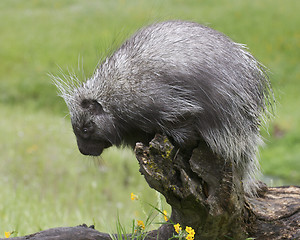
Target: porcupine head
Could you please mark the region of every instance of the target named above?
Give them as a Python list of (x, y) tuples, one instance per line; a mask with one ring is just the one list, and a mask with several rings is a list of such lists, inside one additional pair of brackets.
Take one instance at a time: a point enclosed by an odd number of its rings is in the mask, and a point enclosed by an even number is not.
[(110, 56), (101, 63), (91, 78), (82, 83), (71, 77), (69, 81), (56, 78), (55, 82), (68, 106), (70, 113), (73, 129), (76, 136), (79, 149), (83, 154), (96, 156), (101, 154), (104, 149), (114, 145), (118, 146), (124, 144), (134, 147), (136, 142), (149, 143), (156, 133), (162, 133), (166, 135), (180, 148), (186, 148), (198, 141), (204, 141), (214, 153), (233, 163), (242, 172), (245, 183), (245, 191), (250, 193), (254, 187), (254, 177), (258, 172), (258, 164), (256, 156), (258, 147), (261, 143), (259, 128), (262, 120), (268, 112), (267, 107), (270, 103), (270, 95), (271, 89), (264, 67), (247, 51), (243, 45), (235, 43), (226, 36), (212, 29), (197, 23), (180, 21), (168, 21), (151, 25), (140, 30), (125, 42)]

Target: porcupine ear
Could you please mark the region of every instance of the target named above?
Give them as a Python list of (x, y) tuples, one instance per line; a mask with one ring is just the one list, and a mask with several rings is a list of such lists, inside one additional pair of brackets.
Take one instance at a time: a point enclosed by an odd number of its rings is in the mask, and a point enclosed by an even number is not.
[(80, 104), (82, 108), (87, 110), (91, 112), (94, 115), (99, 115), (103, 113), (104, 111), (102, 106), (98, 101), (90, 99), (83, 99)]

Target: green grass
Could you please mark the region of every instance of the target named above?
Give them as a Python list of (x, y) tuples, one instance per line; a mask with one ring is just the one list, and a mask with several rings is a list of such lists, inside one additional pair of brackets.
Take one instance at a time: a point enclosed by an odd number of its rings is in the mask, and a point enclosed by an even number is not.
[(265, 133), (266, 145), (261, 151), (262, 172), (284, 184), (300, 184), (300, 86), (300, 37), (298, 27), (300, 2), (293, 0), (246, 0), (242, 1), (212, 0), (168, 0), (164, 1), (134, 0), (104, 1), (54, 0), (33, 0), (21, 1), (0, 1), (0, 108), (1, 112), (0, 125), (0, 237), (7, 231), (17, 230), (21, 235), (52, 227), (77, 225), (83, 223), (91, 224), (96, 223), (96, 229), (108, 232), (115, 227), (117, 212), (123, 222), (130, 227), (133, 218), (145, 220), (142, 207), (129, 199), (131, 192), (141, 194), (146, 201), (155, 205), (157, 195), (148, 186), (138, 171), (138, 165), (131, 151), (111, 149), (105, 152), (101, 160), (84, 157), (79, 154), (68, 118), (63, 118), (67, 113), (66, 106), (58, 96), (47, 73), (58, 74), (60, 70), (75, 69), (82, 77), (91, 75), (100, 58), (141, 26), (155, 21), (169, 19), (182, 19), (191, 20), (206, 24), (228, 35), (235, 41), (247, 44), (253, 54), (270, 69), (270, 76), (278, 102), (277, 115), (270, 125), (270, 136)]
[(1, 157), (0, 167), (1, 171), (0, 178), (1, 189), (0, 202), (0, 232), (15, 230), (22, 234), (58, 226), (71, 226), (86, 223), (91, 225), (95, 222), (97, 229), (107, 230), (115, 227), (115, 220), (118, 212), (121, 219), (125, 216), (131, 220), (135, 218), (144, 218), (143, 209), (150, 208), (146, 206), (141, 207), (139, 203), (131, 201), (130, 196), (131, 191), (138, 194), (155, 205), (155, 191), (150, 191), (142, 176), (138, 172), (138, 164), (130, 150), (119, 151), (115, 148), (105, 151), (101, 158), (97, 159), (81, 156), (78, 152), (69, 122), (60, 117), (42, 112), (31, 112), (16, 106), (13, 110), (2, 106), (1, 111), (5, 117), (0, 122), (6, 128), (1, 128), (2, 143), (0, 147)]

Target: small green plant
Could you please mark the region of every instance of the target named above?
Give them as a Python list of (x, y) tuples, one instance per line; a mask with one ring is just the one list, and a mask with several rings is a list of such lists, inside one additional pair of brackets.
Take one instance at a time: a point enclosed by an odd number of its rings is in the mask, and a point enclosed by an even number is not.
[[(161, 214), (165, 222), (159, 222), (156, 224), (170, 224), (174, 226), (175, 233), (173, 235), (169, 240), (174, 239), (184, 240), (183, 239), (189, 240), (193, 240), (195, 233), (194, 229), (188, 226), (183, 231), (179, 223), (175, 224), (170, 220), (167, 214), (167, 211), (158, 208), (150, 204), (151, 208), (150, 212), (147, 216), (145, 223), (141, 220), (133, 220), (131, 231), (129, 235), (125, 228), (121, 223), (118, 216), (116, 226), (117, 234), (109, 234), (113, 240), (119, 240), (123, 239), (128, 240), (144, 240), (147, 235), (148, 230), (153, 223), (157, 216)], [(138, 195), (131, 193), (131, 201), (140, 201)]]
[(148, 228), (151, 224), (153, 219), (151, 218), (152, 214), (150, 213), (145, 223), (141, 220), (133, 220), (132, 223), (131, 231), (128, 233), (126, 229), (121, 223), (119, 217), (118, 217), (116, 225), (116, 229), (117, 233), (115, 234), (110, 234), (111, 238), (114, 240), (124, 240), (122, 239), (129, 240), (144, 240), (147, 235), (147, 230)]
[[(147, 231), (150, 226), (153, 222), (157, 215), (158, 214), (154, 215), (154, 211), (152, 208), (150, 212), (147, 216), (145, 223), (141, 220), (133, 220), (132, 223), (131, 231), (128, 232), (125, 227), (121, 224), (119, 217), (118, 215), (117, 219), (116, 228), (117, 233), (115, 234), (110, 234), (111, 238), (114, 240), (124, 240), (122, 239), (129, 240), (133, 239), (138, 240), (144, 240), (147, 235)], [(130, 197), (132, 201), (138, 201), (139, 199), (138, 195), (131, 193)]]

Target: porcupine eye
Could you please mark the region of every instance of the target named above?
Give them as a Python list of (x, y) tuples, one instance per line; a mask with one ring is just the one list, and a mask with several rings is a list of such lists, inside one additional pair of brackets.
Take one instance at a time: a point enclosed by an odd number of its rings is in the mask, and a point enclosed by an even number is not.
[(92, 114), (97, 115), (101, 114), (105, 111), (103, 111), (103, 107), (95, 100), (88, 99), (84, 99), (81, 103), (81, 106), (82, 108), (87, 110), (91, 112)]

